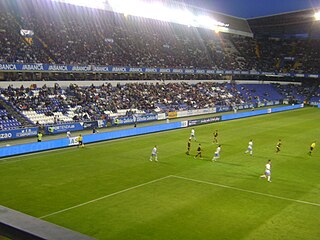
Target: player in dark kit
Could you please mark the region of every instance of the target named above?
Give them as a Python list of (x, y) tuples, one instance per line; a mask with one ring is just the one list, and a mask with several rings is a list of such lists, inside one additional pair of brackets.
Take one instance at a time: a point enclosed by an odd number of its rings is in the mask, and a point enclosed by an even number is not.
[(188, 141), (187, 146), (187, 150), (186, 154), (189, 155), (190, 154), (191, 142), (191, 138), (189, 138)]
[(280, 152), (280, 150), (282, 143), (280, 139), (279, 140), (276, 146), (276, 153)]
[(214, 138), (213, 143), (218, 144), (218, 130), (215, 130), (214, 134), (213, 132)]
[(202, 158), (203, 160), (202, 156), (202, 151), (201, 144), (199, 144), (197, 150), (197, 154), (194, 158), (194, 159), (198, 157), (199, 155), (201, 160)]

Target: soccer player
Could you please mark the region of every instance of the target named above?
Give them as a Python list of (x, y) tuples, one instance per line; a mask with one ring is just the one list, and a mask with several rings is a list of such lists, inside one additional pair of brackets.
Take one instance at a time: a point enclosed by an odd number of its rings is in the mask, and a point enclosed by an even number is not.
[(196, 141), (195, 131), (193, 127), (191, 130), (190, 137), (191, 140), (193, 138), (196, 142), (197, 140)]
[(158, 162), (157, 155), (157, 146), (156, 144), (152, 150), (151, 155), (149, 160), (152, 161), (153, 161), (153, 157), (155, 161)]
[(267, 178), (268, 182), (271, 182), (271, 160), (268, 160), (267, 164), (265, 166), (265, 173), (259, 177), (263, 178)]
[(280, 138), (276, 146), (276, 153), (280, 152), (280, 150), (282, 143)]
[(191, 142), (191, 138), (189, 138), (188, 141), (187, 146), (187, 150), (186, 154), (189, 155), (190, 155)]
[(197, 150), (197, 155), (193, 157), (195, 158), (194, 159), (198, 157), (199, 155), (201, 160), (202, 158), (203, 160), (202, 156), (202, 149), (201, 144), (199, 144)]
[(214, 134), (213, 132), (214, 138), (213, 142), (216, 144), (218, 144), (218, 130), (215, 130)]
[(216, 161), (219, 157), (220, 158), (221, 145), (219, 145), (216, 150), (213, 158), (212, 161)]
[(77, 141), (78, 139), (78, 147), (84, 147), (83, 140), (83, 138), (81, 134), (79, 135)]
[(42, 139), (43, 135), (40, 131), (37, 135), (37, 142), (42, 142)]
[(71, 135), (70, 131), (67, 131), (67, 138), (70, 138), (71, 136)]
[(249, 152), (252, 157), (253, 155), (253, 140), (251, 139), (248, 144), (248, 147), (246, 151), (245, 150), (245, 154)]
[(312, 143), (310, 147), (309, 155), (311, 156), (311, 155), (313, 151), (316, 146), (316, 141), (312, 142)]

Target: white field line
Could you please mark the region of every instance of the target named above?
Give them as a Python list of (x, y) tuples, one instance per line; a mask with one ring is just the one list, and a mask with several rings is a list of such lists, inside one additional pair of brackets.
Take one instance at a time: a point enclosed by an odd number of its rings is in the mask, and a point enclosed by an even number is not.
[(189, 181), (194, 182), (210, 185), (223, 188), (230, 189), (243, 192), (264, 196), (272, 198), (284, 200), (313, 206), (320, 207), (320, 204), (306, 201), (283, 197), (275, 195), (264, 193), (254, 191), (235, 187), (230, 186), (206, 181), (199, 180), (185, 177), (173, 175), (170, 175), (144, 183), (116, 192), (85, 202), (74, 206), (57, 211), (43, 216), (39, 217), (41, 219), (45, 218), (77, 208), (86, 205), (117, 195), (137, 188), (163, 180), (169, 178), (175, 178)]
[(235, 190), (248, 193), (259, 195), (268, 197), (273, 198), (289, 201), (303, 204), (312, 205), (318, 207), (320, 207), (320, 203), (316, 203), (305, 201), (294, 199), (283, 197), (265, 193), (258, 192), (250, 190), (235, 187), (219, 184), (206, 181), (198, 180), (180, 176), (172, 175), (170, 177), (181, 179), (194, 182), (211, 185), (219, 187), (224, 188)]
[(42, 216), (38, 218), (42, 219), (51, 216), (56, 215), (60, 213), (61, 213), (86, 205), (114, 196), (131, 190), (144, 186), (150, 184), (166, 179), (172, 177), (170, 174), (169, 176), (167, 176), (157, 179), (144, 183), (116, 192), (100, 197), (83, 203), (67, 208)]

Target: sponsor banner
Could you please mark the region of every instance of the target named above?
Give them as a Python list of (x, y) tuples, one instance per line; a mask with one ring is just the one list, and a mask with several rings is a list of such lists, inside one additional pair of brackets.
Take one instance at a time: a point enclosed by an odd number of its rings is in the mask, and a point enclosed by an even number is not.
[(222, 107), (216, 107), (216, 112), (223, 112), (230, 111), (232, 108), (228, 106), (224, 106)]
[(188, 127), (188, 121), (182, 121), (181, 123), (181, 127), (184, 128), (184, 127)]
[(260, 75), (274, 75), (298, 77), (315, 78), (320, 78), (320, 74), (289, 73), (263, 72), (252, 70), (247, 70), (243, 71), (235, 70), (223, 69), (215, 70), (207, 69), (169, 68), (127, 67), (129, 66), (104, 66), (84, 65), (74, 66), (70, 65), (66, 65), (42, 64), (43, 63), (35, 64), (23, 64), (1, 63), (0, 66), (0, 71), (7, 72), (13, 71), (20, 72), (28, 71), (37, 72), (82, 72), (105, 73), (153, 73), (184, 74), (223, 74), (228, 75), (237, 74)]
[(177, 112), (168, 112), (168, 118), (170, 119), (177, 118)]
[(116, 125), (115, 121), (116, 119), (118, 120), (118, 124), (117, 125), (132, 124), (134, 123), (134, 119), (131, 115), (130, 117), (123, 117), (113, 118), (112, 123), (114, 125)]
[(157, 114), (149, 114), (145, 115), (137, 115), (136, 118), (137, 122), (141, 122), (154, 121), (158, 120)]
[[(118, 119), (118, 125), (131, 124), (135, 123), (136, 122), (143, 122), (154, 121), (158, 120), (158, 115), (156, 114), (147, 114), (145, 115), (137, 115), (126, 117), (120, 117), (116, 119)], [(113, 124), (114, 126), (115, 124), (115, 120), (116, 118), (114, 118), (112, 122)]]
[(164, 113), (159, 113), (158, 116), (157, 120), (165, 120), (166, 118), (166, 114)]
[(68, 146), (74, 146), (79, 144), (78, 141), (78, 137), (71, 137), (70, 139), (69, 137), (69, 142)]
[[(254, 104), (244, 104), (237, 107), (238, 110), (249, 109), (254, 107)], [(264, 106), (264, 104), (260, 105), (263, 106)], [(259, 104), (258, 105), (260, 108)]]
[(209, 114), (216, 113), (216, 108), (208, 108), (206, 109), (196, 109), (192, 110), (180, 111), (177, 112), (177, 116), (178, 118), (183, 117), (193, 116), (198, 115)]
[(188, 122), (188, 126), (192, 126), (202, 124), (217, 122), (220, 122), (221, 120), (221, 116), (216, 116), (214, 117), (201, 119), (189, 120)]
[(10, 130), (6, 130), (0, 131), (0, 141), (5, 140), (20, 138), (30, 137), (33, 136), (37, 136), (38, 132), (38, 128), (37, 127), (34, 127), (30, 128), (18, 129)]
[(83, 126), (83, 129), (90, 129), (97, 128), (98, 126), (98, 122), (96, 121), (92, 121), (88, 122), (83, 122), (79, 123)]
[(13, 71), (22, 72), (26, 71), (26, 72), (30, 71), (35, 72), (89, 72), (93, 72), (93, 68), (92, 67), (88, 65), (78, 66), (60, 65), (44, 64), (15, 64), (1, 63), (0, 66), (0, 71)]
[(318, 108), (320, 108), (320, 104), (318, 104)]
[(46, 126), (45, 129), (46, 134), (54, 134), (63, 133), (69, 131), (79, 131), (84, 129), (81, 123), (72, 123), (68, 124), (63, 124), (50, 126)]

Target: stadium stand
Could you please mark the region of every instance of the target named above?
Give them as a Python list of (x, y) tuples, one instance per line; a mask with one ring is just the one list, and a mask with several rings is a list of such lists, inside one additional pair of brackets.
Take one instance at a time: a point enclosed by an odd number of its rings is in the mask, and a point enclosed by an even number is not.
[[(125, 16), (112, 12), (65, 5), (62, 9), (53, 4), (50, 10), (40, 2), (33, 0), (20, 11), (13, 11), (18, 6), (3, 7), (0, 16), (2, 20), (0, 25), (1, 33), (1, 57), (0, 62), (31, 63), (48, 63), (82, 65), (107, 65), (118, 66), (188, 68), (273, 71), (278, 72), (300, 72), (313, 73), (317, 71), (319, 52), (313, 49), (319, 49), (320, 40), (311, 40), (281, 39), (273, 38), (253, 38), (233, 34), (215, 33), (210, 30), (197, 28), (171, 23), (167, 23), (149, 19), (143, 19), (131, 16)], [(21, 29), (30, 29), (34, 31), (33, 44), (29, 44), (18, 34)], [(33, 6), (38, 2), (37, 9)]]
[(64, 123), (78, 121), (87, 121), (103, 119), (113, 114), (127, 115), (131, 112), (140, 113), (163, 112), (185, 110), (200, 109), (221, 106), (232, 106), (247, 103), (257, 103), (275, 100), (282, 100), (283, 96), (278, 93), (271, 85), (252, 84), (248, 85), (208, 82), (204, 82), (193, 85), (186, 83), (177, 83), (156, 84), (133, 83), (122, 85), (113, 86), (110, 84), (104, 84), (100, 86), (80, 87), (74, 84), (63, 90), (57, 83), (54, 88), (45, 86), (38, 88), (26, 88), (22, 87), (15, 89), (10, 87), (6, 89), (1, 89), (1, 96), (7, 101), (12, 103), (25, 116), (35, 124), (45, 124)]

